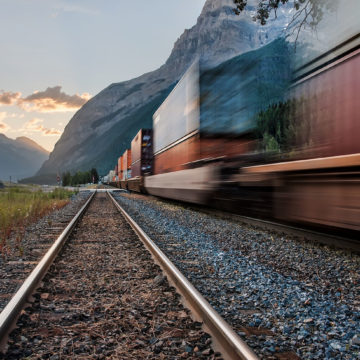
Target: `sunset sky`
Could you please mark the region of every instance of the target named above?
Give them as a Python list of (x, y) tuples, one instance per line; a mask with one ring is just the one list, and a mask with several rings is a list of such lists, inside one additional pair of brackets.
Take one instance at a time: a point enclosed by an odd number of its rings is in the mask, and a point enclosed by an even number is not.
[(0, 31), (1, 35), (0, 78), (0, 132), (11, 138), (26, 136), (36, 141), (47, 150), (51, 151), (73, 114), (89, 99), (111, 83), (130, 79), (156, 69), (166, 61), (176, 40), (186, 28), (193, 26), (206, 0), (105, 0), (0, 0)]

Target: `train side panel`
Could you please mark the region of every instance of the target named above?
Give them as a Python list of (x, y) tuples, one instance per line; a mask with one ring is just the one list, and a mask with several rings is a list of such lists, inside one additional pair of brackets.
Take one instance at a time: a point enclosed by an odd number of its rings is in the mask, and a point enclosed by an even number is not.
[(216, 188), (219, 177), (218, 168), (213, 166), (206, 166), (193, 169), (184, 170), (168, 173), (145, 177), (145, 187), (148, 193), (152, 195), (188, 202), (202, 204), (207, 204), (211, 198)]

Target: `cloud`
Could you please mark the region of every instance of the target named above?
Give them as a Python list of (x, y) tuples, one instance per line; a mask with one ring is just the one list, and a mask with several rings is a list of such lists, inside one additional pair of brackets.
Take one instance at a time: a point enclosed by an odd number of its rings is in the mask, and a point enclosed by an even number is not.
[(58, 130), (53, 128), (47, 128), (42, 125), (43, 119), (33, 118), (24, 124), (24, 127), (20, 130), (27, 132), (27, 131), (34, 132), (41, 132), (43, 136), (56, 136), (61, 135), (61, 131)]
[(0, 133), (4, 133), (8, 131), (10, 128), (10, 126), (6, 123), (3, 121), (6, 117), (7, 119), (7, 113), (5, 112), (0, 112)]
[(0, 121), (0, 133), (4, 133), (8, 131), (10, 128), (10, 126), (2, 121), (1, 119)]
[(77, 94), (73, 95), (69, 95), (61, 91), (61, 86), (57, 86), (53, 87), (49, 87), (44, 91), (37, 91), (30, 95), (24, 98), (19, 98), (16, 103), (23, 109), (27, 111), (47, 112), (51, 112), (72, 111), (77, 110), (89, 100), (91, 96), (87, 92), (81, 95)]
[(2, 90), (0, 92), (0, 104), (5, 105), (12, 105), (16, 103), (21, 96), (21, 93), (19, 92), (14, 93), (12, 92), (6, 92)]
[(23, 98), (21, 92), (6, 92), (0, 89), (0, 105), (5, 105), (7, 106), (16, 105), (22, 109), (29, 112), (33, 111), (42, 112), (56, 112), (73, 111), (77, 110), (88, 101), (92, 97), (88, 93), (69, 95), (61, 91), (61, 86), (56, 86), (52, 87), (48, 87), (45, 91), (36, 91), (32, 94)]

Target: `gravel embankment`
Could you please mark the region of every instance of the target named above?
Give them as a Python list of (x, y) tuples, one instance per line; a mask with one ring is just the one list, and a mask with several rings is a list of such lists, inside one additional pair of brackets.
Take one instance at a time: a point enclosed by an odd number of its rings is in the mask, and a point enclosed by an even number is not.
[(6, 359), (26, 358), (31, 359), (102, 359), (106, 358), (121, 359), (214, 359), (220, 357), (214, 354), (210, 347), (211, 341), (210, 336), (201, 330), (201, 324), (191, 320), (187, 311), (181, 304), (175, 290), (171, 287), (138, 238), (104, 193), (98, 193), (78, 226), (47, 275), (32, 307), (23, 314), (18, 323), (21, 327), (13, 332)]
[(271, 232), (199, 212), (185, 207), (137, 195), (116, 194), (118, 201), (209, 301), (220, 314), (231, 324), (260, 357), (270, 359), (290, 359), (295, 352), (301, 359), (351, 359), (360, 358), (360, 257), (355, 254)]
[[(47, 215), (42, 218), (37, 222), (27, 227), (24, 238), (21, 241), (21, 252), (15, 250), (5, 256), (0, 256), (0, 311), (4, 308), (12, 296), (22, 284), (25, 279), (37, 264), (58, 236), (84, 204), (90, 195), (90, 192), (84, 191), (74, 195), (66, 206)], [(10, 240), (15, 242), (15, 239)]]

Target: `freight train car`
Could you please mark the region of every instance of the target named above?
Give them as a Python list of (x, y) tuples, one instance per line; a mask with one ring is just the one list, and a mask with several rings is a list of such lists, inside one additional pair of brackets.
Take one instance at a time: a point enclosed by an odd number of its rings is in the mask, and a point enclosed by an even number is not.
[(131, 152), (132, 156), (131, 171), (131, 179), (128, 180), (127, 185), (129, 190), (144, 193), (146, 192), (144, 185), (144, 176), (152, 175), (153, 167), (153, 134), (152, 129), (141, 129), (134, 138), (131, 143)]
[(213, 69), (206, 69), (198, 61), (193, 64), (153, 116), (152, 172), (142, 172), (141, 167), (145, 131), (139, 131), (132, 143), (132, 178), (124, 182), (121, 187), (144, 192), (163, 197), (224, 208), (236, 212), (280, 219), (285, 221), (359, 232), (360, 227), (360, 103), (357, 98), (360, 90), (360, 31), (355, 9), (360, 10), (360, 3), (349, 0), (330, 22), (326, 31), (330, 39), (324, 40), (319, 32), (316, 45), (310, 41), (310, 47), (301, 46), (295, 55), (287, 42), (280, 39), (264, 47), (232, 59)]
[(153, 116), (154, 142), (154, 176), (144, 178), (146, 190), (151, 194), (180, 200), (205, 204), (208, 203), (221, 181), (219, 165), (226, 159), (255, 150), (256, 142), (254, 134), (255, 125), (254, 118), (256, 113), (272, 104), (282, 100), (290, 83), (291, 71), (290, 53), (286, 40), (280, 39), (260, 49), (247, 53), (224, 63), (214, 69), (205, 69), (201, 62), (195, 62), (185, 74), (174, 89)]
[[(305, 223), (314, 225), (360, 231), (360, 103), (358, 99), (360, 88), (360, 33), (350, 41), (339, 45), (336, 50), (332, 61), (327, 60), (325, 66), (312, 71), (308, 71), (306, 76), (295, 83), (293, 90), (297, 97), (305, 99), (305, 104), (297, 107), (297, 120), (304, 125), (309, 118), (310, 133), (307, 139), (307, 144), (303, 144), (303, 150), (298, 156), (298, 160), (242, 168), (240, 174), (255, 178), (261, 174), (266, 174), (273, 177), (273, 216), (280, 219), (297, 223)], [(316, 62), (320, 63), (325, 58), (318, 58)], [(302, 69), (304, 71), (309, 70), (310, 66)]]
[[(225, 173), (230, 174), (224, 180), (228, 188), (228, 192), (219, 192), (213, 200), (226, 204), (242, 204), (242, 208), (257, 213), (264, 209), (274, 218), (294, 223), (300, 223), (322, 228), (344, 230), (351, 232), (360, 232), (360, 103), (358, 99), (360, 88), (360, 25), (356, 14), (360, 11), (360, 3), (351, 0), (342, 6), (337, 13), (329, 17), (328, 24), (323, 25), (328, 33), (324, 41), (320, 32), (319, 39), (306, 39), (311, 46), (311, 51), (305, 47), (294, 59), (298, 66), (294, 74), (295, 79), (289, 91), (288, 99), (293, 99), (290, 123), (293, 134), (293, 146), (290, 151), (266, 163), (258, 165), (245, 164), (234, 171), (228, 167)], [(315, 53), (313, 49), (321, 48), (321, 52)], [(277, 125), (281, 126), (278, 118)]]
[(118, 159), (118, 179), (121, 180), (123, 175), (123, 156), (120, 156)]

